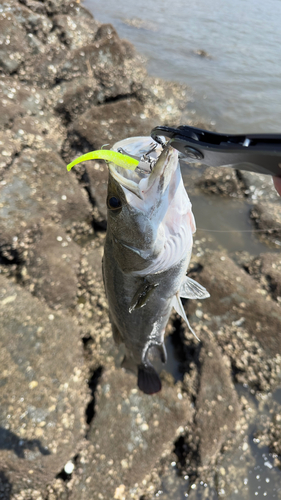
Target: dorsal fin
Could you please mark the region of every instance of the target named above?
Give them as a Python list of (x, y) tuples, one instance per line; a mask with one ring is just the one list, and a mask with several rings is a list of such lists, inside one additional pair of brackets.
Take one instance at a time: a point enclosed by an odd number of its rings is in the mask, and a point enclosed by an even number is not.
[(201, 285), (194, 280), (186, 276), (185, 277), (181, 285), (179, 292), (179, 296), (183, 298), (190, 299), (204, 299), (210, 297), (210, 295), (208, 291)]
[(190, 330), (197, 340), (200, 341), (196, 334), (190, 325), (190, 324), (186, 316), (186, 314), (182, 303), (178, 292), (174, 297), (173, 300), (172, 304), (176, 311), (184, 320), (187, 324)]

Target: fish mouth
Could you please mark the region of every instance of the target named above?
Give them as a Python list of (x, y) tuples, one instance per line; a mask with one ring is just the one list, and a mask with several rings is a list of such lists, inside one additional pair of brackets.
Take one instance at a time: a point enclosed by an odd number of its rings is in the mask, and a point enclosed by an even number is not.
[[(117, 183), (130, 192), (137, 196), (140, 200), (144, 200), (145, 196), (157, 182), (158, 184), (158, 191), (164, 191), (170, 182), (171, 176), (174, 170), (171, 165), (178, 162), (170, 161), (172, 157), (177, 158), (177, 151), (167, 143), (164, 148), (149, 137), (132, 137), (118, 142), (113, 146), (112, 150), (117, 151), (124, 150), (125, 153), (141, 160), (139, 164), (136, 170), (128, 170), (118, 166), (113, 163), (109, 164), (110, 173)], [(140, 159), (150, 150), (149, 161), (142, 160)]]

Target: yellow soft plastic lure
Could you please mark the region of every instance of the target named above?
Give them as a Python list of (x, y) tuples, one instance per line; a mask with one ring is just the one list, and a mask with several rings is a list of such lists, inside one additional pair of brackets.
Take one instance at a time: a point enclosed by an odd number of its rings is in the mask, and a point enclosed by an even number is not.
[(75, 159), (74, 161), (67, 165), (67, 170), (70, 171), (72, 167), (81, 162), (94, 159), (102, 159), (108, 162), (112, 162), (116, 165), (129, 170), (135, 170), (139, 163), (139, 161), (129, 156), (116, 152), (109, 150), (97, 150), (85, 154)]

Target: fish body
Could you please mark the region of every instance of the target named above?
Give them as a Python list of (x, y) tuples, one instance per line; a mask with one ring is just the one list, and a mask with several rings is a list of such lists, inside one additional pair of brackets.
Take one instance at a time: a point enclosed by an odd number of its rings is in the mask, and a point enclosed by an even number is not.
[[(190, 298), (204, 298), (210, 295), (205, 289), (185, 275), (190, 259), (195, 225), (191, 204), (183, 184), (177, 151), (170, 146), (165, 146), (163, 152), (161, 146), (154, 150), (157, 160), (151, 172), (140, 173), (123, 170), (113, 164), (109, 164), (109, 177), (107, 203), (108, 207), (108, 222), (103, 261), (103, 274), (114, 339), (117, 344), (124, 343), (127, 351), (122, 365), (133, 370), (135, 366), (138, 371), (138, 386), (144, 392), (150, 394), (157, 392), (161, 389), (161, 381), (153, 363), (158, 357), (163, 364), (167, 358), (164, 342), (165, 328), (173, 307), (187, 320), (181, 301), (180, 296)], [(149, 149), (151, 138), (132, 138), (115, 144), (114, 149), (124, 147), (133, 155)]]

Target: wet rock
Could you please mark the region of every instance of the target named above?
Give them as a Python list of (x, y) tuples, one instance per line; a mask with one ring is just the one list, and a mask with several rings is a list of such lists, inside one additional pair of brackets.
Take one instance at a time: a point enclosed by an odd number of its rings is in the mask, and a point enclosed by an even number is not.
[(30, 151), (22, 154), (11, 166), (1, 186), (0, 195), (1, 245), (5, 242), (11, 244), (13, 238), (18, 236), (34, 225), (53, 221), (61, 223), (63, 227), (69, 227), (73, 223), (90, 223), (91, 217), (91, 208), (85, 192), (81, 190), (74, 176), (67, 172), (64, 162), (54, 153), (34, 152)]
[(269, 253), (261, 254), (256, 258), (246, 265), (247, 270), (249, 274), (259, 281), (261, 285), (273, 298), (279, 302), (281, 301), (281, 257), (280, 253)]
[(93, 285), (98, 283), (103, 285), (102, 264), (103, 249), (103, 245), (95, 247), (90, 246), (90, 248), (85, 249), (85, 254), (83, 266), (83, 274), (88, 274), (87, 279), (89, 286)]
[(131, 93), (132, 74), (126, 72), (125, 62), (126, 52), (121, 41), (113, 28), (111, 33), (105, 37), (91, 44), (87, 44), (80, 48), (72, 51), (68, 54), (65, 61), (61, 64), (57, 73), (57, 77), (61, 80), (71, 80), (75, 78), (87, 75), (95, 78), (102, 84), (104, 95), (108, 98)]
[(57, 474), (72, 455), (85, 431), (84, 418), (85, 393), (82, 374), (83, 364), (81, 349), (75, 324), (71, 319), (53, 313), (27, 292), (0, 275), (0, 362), (1, 366), (0, 421), (0, 469), (13, 486), (13, 493), (25, 488), (43, 488)]
[(29, 9), (34, 12), (45, 15), (47, 14), (46, 5), (47, 2), (43, 3), (41, 1), (33, 0), (21, 0), (21, 3), (25, 5)]
[(203, 337), (203, 347), (200, 353), (200, 374), (199, 391), (196, 400), (195, 433), (198, 440), (198, 445), (199, 463), (204, 467), (209, 466), (210, 462), (214, 463), (222, 445), (229, 433), (234, 431), (236, 422), (239, 416), (239, 404), (237, 395), (231, 378), (230, 367), (217, 345), (213, 341)]
[(184, 436), (179, 438), (175, 444), (175, 452), (178, 458), (178, 466), (182, 473), (189, 476), (192, 484), (197, 478), (204, 478), (218, 458), (222, 446), (234, 432), (240, 413), (240, 407), (237, 394), (232, 379), (232, 375), (229, 361), (217, 343), (216, 338), (211, 329), (207, 328), (204, 322), (195, 326), (196, 332), (201, 341), (199, 344), (185, 326), (176, 330), (177, 337), (177, 345), (184, 369), (184, 376), (182, 384), (183, 390), (187, 392), (194, 402), (195, 414), (192, 426), (187, 428)]
[(32, 86), (23, 85), (16, 80), (16, 81), (11, 78), (6, 77), (4, 78), (0, 78), (0, 130), (4, 130), (11, 129), (15, 123), (16, 120), (25, 118), (26, 119), (34, 116), (42, 121), (44, 116), (47, 120), (50, 116), (50, 111), (45, 115), (43, 108), (45, 108), (45, 98), (39, 90)]
[(55, 107), (56, 111), (64, 115), (64, 116), (68, 121), (75, 119), (78, 115), (82, 114), (94, 104), (94, 105), (98, 104), (98, 97), (100, 90), (98, 83), (94, 78), (80, 78), (67, 82), (63, 82), (61, 85), (57, 87), (57, 93), (60, 86), (60, 90), (56, 106)]
[(67, 14), (58, 14), (52, 18), (53, 28), (57, 35), (60, 41), (72, 50), (83, 46), (94, 41), (99, 24), (95, 21), (89, 12), (82, 6), (71, 5)]
[(9, 481), (4, 473), (0, 471), (0, 496), (1, 500), (10, 500), (12, 487)]
[(55, 117), (42, 117), (25, 115), (24, 117), (19, 117), (15, 118), (11, 131), (11, 132), (16, 140), (20, 141), (21, 149), (26, 148), (31, 148), (34, 150), (41, 150), (43, 146), (47, 154), (47, 150), (54, 152), (59, 153), (64, 139), (63, 135), (61, 134), (60, 125)]
[(157, 28), (154, 22), (152, 22), (146, 19), (143, 19), (135, 17), (133, 18), (123, 18), (122, 21), (125, 24), (134, 28), (138, 29), (142, 29), (150, 31), (157, 31)]
[(17, 71), (21, 63), (24, 59), (25, 55), (28, 50), (28, 46), (26, 32), (19, 25), (13, 13), (9, 12), (0, 12), (0, 67), (5, 73), (9, 74)]
[(271, 391), (280, 381), (279, 375), (281, 364), (280, 307), (260, 285), (245, 271), (241, 269), (227, 256), (217, 253), (205, 257), (201, 262), (203, 268), (197, 276), (197, 280), (205, 286), (211, 294), (210, 298), (199, 304), (188, 304), (188, 309), (192, 314), (190, 319), (206, 326), (214, 333), (215, 339), (231, 362), (234, 377), (237, 382), (249, 385), (255, 391)]
[(244, 191), (247, 196), (253, 200), (267, 201), (280, 203), (280, 197), (276, 191), (273, 184), (272, 177), (268, 175), (258, 174), (250, 172), (244, 171), (239, 171), (239, 177), (244, 185)]
[(61, 64), (63, 64), (66, 58), (67, 50), (65, 46), (54, 42), (49, 44), (49, 47), (45, 50), (44, 54), (40, 54), (35, 57), (29, 58), (26, 61), (24, 66), (19, 73), (19, 78), (24, 82), (31, 84), (35, 84), (43, 88), (47, 87), (49, 88), (55, 85), (56, 80), (58, 77), (58, 70)]
[(5, 132), (0, 132), (0, 179), (3, 179), (3, 171), (9, 167), (13, 161), (15, 156), (20, 150), (20, 141), (14, 139), (11, 133), (9, 131)]
[(205, 170), (200, 178), (197, 183), (197, 185), (204, 193), (219, 195), (237, 197), (242, 197), (241, 184), (238, 178), (234, 169), (230, 167), (225, 167), (219, 169), (215, 167), (210, 167)]
[(254, 223), (257, 229), (261, 230), (260, 237), (269, 239), (273, 242), (277, 242), (278, 246), (280, 246), (281, 238), (281, 203), (279, 198), (279, 203), (265, 202), (260, 202), (251, 209), (250, 216)]
[(73, 155), (75, 151), (86, 152), (90, 150), (100, 149), (103, 144), (108, 144), (112, 145), (122, 138), (141, 135), (148, 135), (150, 131), (156, 124), (156, 119), (150, 118), (141, 119), (142, 105), (135, 99), (126, 99), (97, 106), (93, 106), (73, 123), (69, 128), (68, 138), (64, 146), (64, 155), (69, 160), (73, 160)]
[[(40, 15), (40, 13), (36, 13), (22, 4), (25, 2), (19, 2), (11, 1), (7, 0), (4, 4), (4, 13), (6, 10), (7, 13), (12, 12), (19, 26), (26, 31), (27, 37), (27, 41), (30, 37), (30, 35), (34, 35), (40, 40), (45, 41), (47, 40), (47, 36), (50, 32), (52, 28), (52, 23), (50, 19), (43, 15)], [(29, 45), (31, 43), (28, 41)]]
[(83, 499), (98, 498), (101, 493), (104, 498), (139, 498), (138, 491), (138, 486), (145, 478), (164, 453), (170, 450), (173, 440), (177, 434), (178, 428), (182, 425), (187, 425), (190, 420), (192, 412), (188, 398), (179, 399), (172, 388), (164, 388), (160, 394), (152, 397), (142, 394), (136, 387), (136, 378), (120, 369), (106, 372), (101, 379), (96, 402), (96, 414), (91, 426), (88, 436), (90, 447), (80, 455), (77, 466), (79, 473), (74, 479), (71, 497)]
[(12, 139), (20, 142), (21, 148), (33, 148), (42, 149), (44, 144), (44, 149), (48, 148), (54, 151), (60, 152), (62, 139), (64, 139), (64, 133), (59, 119), (52, 109), (51, 96), (51, 92), (46, 95), (41, 90), (34, 86), (29, 86), (16, 81), (11, 78), (5, 77), (0, 80), (0, 129), (10, 134)]
[[(53, 226), (42, 226), (41, 230), (37, 232), (37, 242), (26, 251), (25, 260), (25, 265), (21, 271), (23, 282), (37, 297), (42, 298), (47, 302), (49, 306), (55, 309), (73, 307), (76, 303), (76, 299), (78, 284), (78, 275), (80, 260), (80, 247), (75, 243), (71, 239), (61, 228)], [(41, 231), (41, 237), (38, 236)]]
[[(256, 281), (245, 271), (241, 269), (227, 256), (218, 252), (214, 252), (204, 257), (201, 262), (203, 269), (197, 277), (198, 281), (204, 285), (210, 293), (211, 297), (203, 302), (200, 308), (200, 317), (204, 318), (204, 314), (207, 314), (207, 320), (211, 322), (218, 327), (235, 322), (237, 327), (242, 325), (255, 340), (256, 338), (269, 356), (275, 356), (277, 352), (281, 354), (281, 323), (280, 306), (274, 301), (267, 299), (266, 292), (257, 287)], [(188, 304), (193, 309), (199, 306)]]
[(255, 433), (255, 438), (259, 440), (263, 446), (268, 446), (272, 454), (276, 454), (276, 459), (278, 455), (278, 457), (276, 465), (280, 466), (281, 446), (281, 424), (280, 407), (272, 412), (272, 418), (270, 422), (269, 426), (263, 426), (264, 428)]
[(194, 49), (194, 54), (195, 54), (203, 58), (212, 59), (212, 56), (206, 51), (202, 49), (196, 49), (195, 51)]

